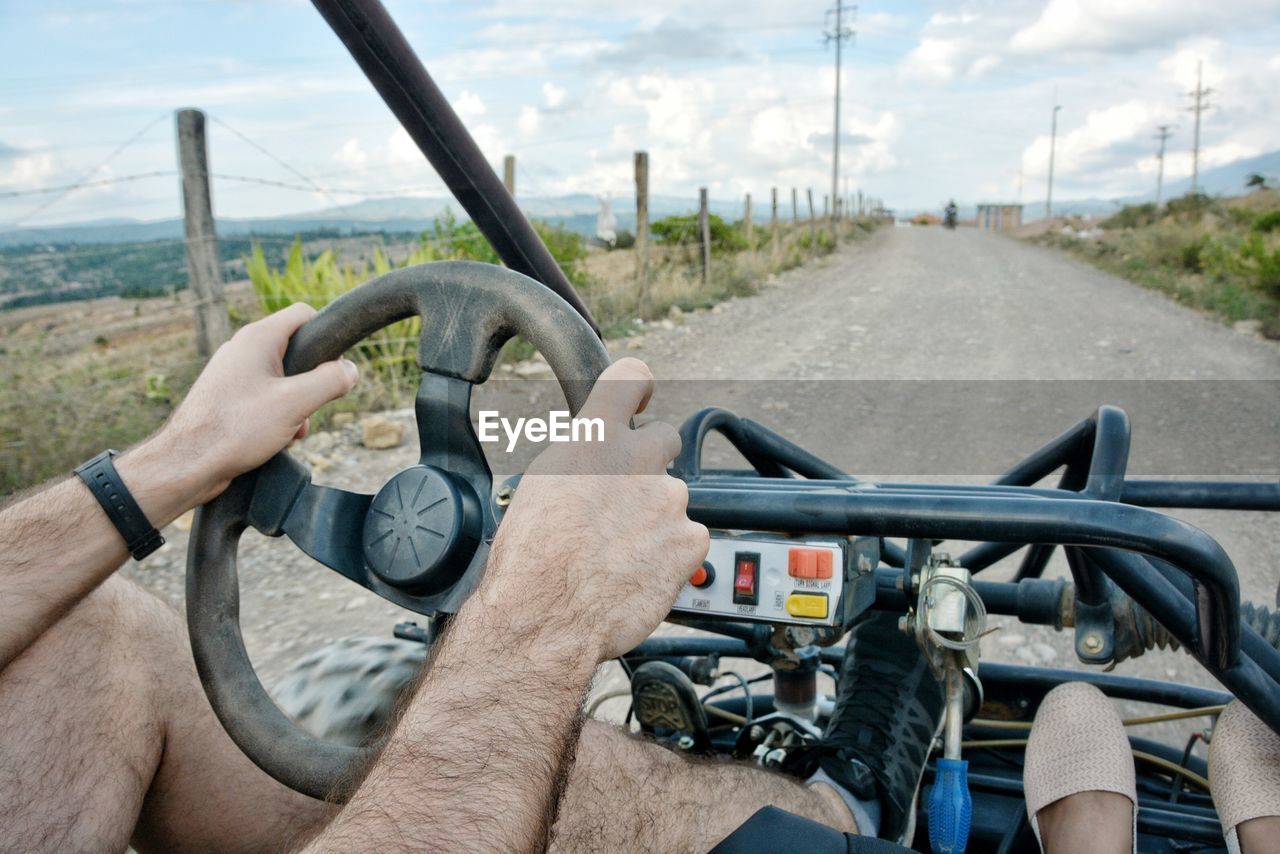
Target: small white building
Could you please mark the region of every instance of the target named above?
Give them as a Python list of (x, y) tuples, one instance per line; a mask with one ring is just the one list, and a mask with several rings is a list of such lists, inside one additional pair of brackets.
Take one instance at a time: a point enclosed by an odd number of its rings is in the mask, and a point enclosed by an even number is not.
[(977, 208), (976, 226), (981, 230), (996, 231), (1010, 230), (1019, 227), (1022, 223), (1022, 212), (1023, 206), (1019, 204), (995, 203), (978, 203)]

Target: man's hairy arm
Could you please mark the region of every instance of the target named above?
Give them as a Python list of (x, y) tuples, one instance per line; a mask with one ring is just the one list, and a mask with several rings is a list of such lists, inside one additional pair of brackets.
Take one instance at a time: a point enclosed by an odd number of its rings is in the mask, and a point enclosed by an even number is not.
[(555, 446), (538, 457), (523, 478), (496, 538), (484, 578), (436, 644), (421, 682), (384, 749), (345, 809), (308, 847), (307, 852), (459, 850), (535, 851), (545, 849), (581, 725), (581, 704), (596, 664), (622, 654), (644, 639), (668, 612), (682, 584), (707, 553), (708, 530), (687, 520), (687, 487), (664, 472), (680, 445), (673, 427), (655, 422), (631, 431), (629, 418), (645, 407), (653, 380), (644, 364), (627, 358), (603, 373), (580, 415), (604, 420), (605, 442)]
[(529, 851), (544, 850), (572, 759), (581, 721), (581, 704), (597, 663), (586, 650), (564, 645), (554, 649), (538, 638), (509, 639), (486, 618), (478, 599), (470, 600), (440, 638), (423, 679), (386, 748), (339, 819), (308, 850), (314, 851), (475, 850)]
[[(352, 363), (327, 363), (306, 374), (285, 378), (281, 362), (290, 335), (316, 312), (299, 303), (241, 329), (212, 359), (170, 421), (155, 435), (114, 460), (119, 475), (152, 525), (160, 529), (185, 511), (214, 498), (234, 476), (255, 467), (306, 431), (307, 418), (322, 404), (347, 392), (356, 379)], [(73, 475), (16, 501), (0, 511), (0, 672), (47, 628), (123, 564), (129, 555), (124, 542), (86, 486)]]

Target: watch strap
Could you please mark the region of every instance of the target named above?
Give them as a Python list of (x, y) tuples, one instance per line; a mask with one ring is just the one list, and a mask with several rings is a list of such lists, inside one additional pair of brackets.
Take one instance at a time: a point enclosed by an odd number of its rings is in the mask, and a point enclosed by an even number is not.
[(113, 458), (119, 454), (113, 450), (106, 450), (75, 469), (75, 473), (87, 486), (125, 542), (128, 549), (133, 558), (140, 561), (158, 549), (165, 541), (159, 531), (153, 526), (132, 496), (114, 466)]

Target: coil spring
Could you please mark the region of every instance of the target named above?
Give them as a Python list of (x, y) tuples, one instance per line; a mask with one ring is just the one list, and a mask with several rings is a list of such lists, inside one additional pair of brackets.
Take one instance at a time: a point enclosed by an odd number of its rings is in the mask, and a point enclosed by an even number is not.
[[(1178, 650), (1181, 644), (1146, 611), (1127, 597), (1122, 597), (1115, 606), (1116, 629), (1116, 646), (1115, 663), (1140, 656), (1146, 651), (1156, 648)], [(1271, 646), (1280, 652), (1280, 610), (1273, 611), (1264, 606), (1246, 601), (1240, 605), (1240, 616), (1243, 623), (1252, 628)]]
[(1249, 602), (1244, 602), (1241, 606), (1241, 618), (1244, 623), (1257, 631), (1270, 646), (1280, 651), (1280, 611), (1273, 612), (1266, 607)]

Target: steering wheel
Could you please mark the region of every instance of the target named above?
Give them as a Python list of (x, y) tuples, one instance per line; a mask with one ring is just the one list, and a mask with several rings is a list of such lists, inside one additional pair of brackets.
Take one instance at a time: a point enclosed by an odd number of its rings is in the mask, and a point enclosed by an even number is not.
[(414, 315), (422, 318), (417, 360), (423, 372), (414, 408), (421, 450), (418, 464), (398, 472), (373, 496), (312, 484), (309, 468), (284, 450), (257, 469), (237, 477), (221, 495), (197, 511), (189, 544), (186, 592), (188, 628), (199, 676), (216, 715), (239, 748), (266, 773), (293, 789), (316, 798), (346, 798), (354, 781), (349, 769), (361, 769), (377, 749), (328, 743), (305, 732), (276, 706), (251, 666), (240, 631), (236, 544), (247, 526), (274, 538), (285, 534), (310, 557), (392, 602), (422, 614), (454, 613), (480, 579), (497, 523), (491, 499), (492, 477), (469, 418), (472, 387), (487, 380), (502, 344), (518, 333), (541, 351), (557, 377), (572, 412), (577, 413), (609, 359), (603, 344), (582, 317), (549, 289), (524, 275), (496, 266), (470, 262), (438, 262), (401, 269), (368, 281), (330, 303), (293, 335), (284, 358), (285, 374), (294, 375), (335, 359), (376, 330)]

